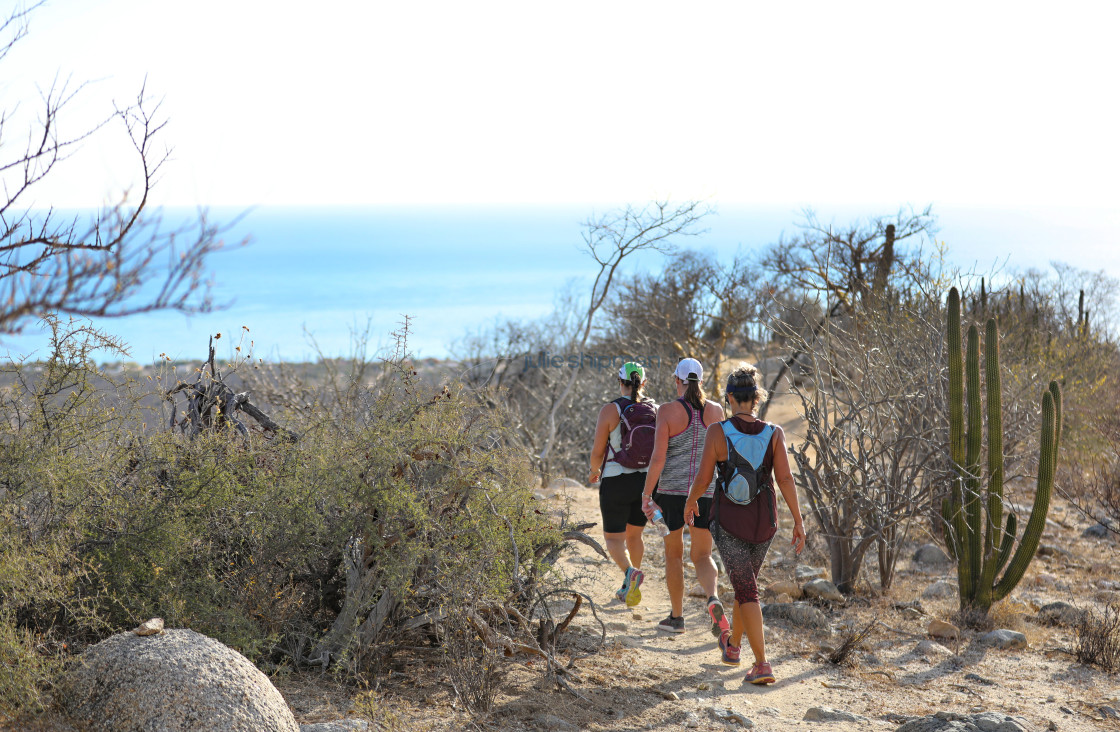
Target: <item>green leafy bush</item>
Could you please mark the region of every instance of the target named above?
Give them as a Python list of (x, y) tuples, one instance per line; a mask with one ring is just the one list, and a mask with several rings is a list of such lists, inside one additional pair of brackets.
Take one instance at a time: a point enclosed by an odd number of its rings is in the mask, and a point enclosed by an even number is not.
[(320, 391), (316, 398), (277, 416), (299, 436), (293, 440), (256, 428), (247, 439), (234, 430), (214, 428), (192, 438), (163, 428), (171, 416), (160, 396), (174, 385), (173, 373), (117, 384), (90, 361), (91, 349), (113, 345), (94, 330), (57, 324), (52, 357), (43, 363), (11, 364), (0, 378), (0, 642), (0, 651), (16, 671), (0, 678), (0, 700), (12, 713), (33, 708), (57, 664), (44, 647), (74, 649), (158, 615), (171, 627), (188, 627), (217, 638), (257, 661), (331, 664), (354, 673), (377, 669), (409, 637), (425, 643), (438, 635), (431, 629), (452, 607), (493, 608), (509, 602), (526, 606), (560, 534), (532, 504), (527, 455), (514, 443), (506, 410), (453, 383), (435, 387), (422, 383), (402, 355), (375, 368), (355, 368), (345, 389)]

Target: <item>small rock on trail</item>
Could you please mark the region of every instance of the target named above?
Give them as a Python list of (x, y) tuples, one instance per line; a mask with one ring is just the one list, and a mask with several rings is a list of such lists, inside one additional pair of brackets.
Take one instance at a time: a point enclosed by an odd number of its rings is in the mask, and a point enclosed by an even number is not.
[(806, 712), (802, 721), (833, 722), (868, 722), (867, 718), (842, 710), (826, 707), (811, 707)]
[(1016, 631), (1005, 629), (998, 629), (989, 632), (980, 637), (977, 641), (981, 644), (995, 647), (1004, 650), (1022, 649), (1027, 647), (1028, 643), (1025, 635)]

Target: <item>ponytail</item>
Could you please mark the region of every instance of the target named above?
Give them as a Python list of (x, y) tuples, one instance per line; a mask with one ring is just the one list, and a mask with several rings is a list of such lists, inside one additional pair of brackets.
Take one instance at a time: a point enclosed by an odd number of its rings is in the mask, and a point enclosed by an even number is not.
[(626, 381), (620, 378), (618, 379), (621, 386), (629, 387), (631, 392), (630, 399), (635, 402), (641, 402), (645, 397), (642, 381), (642, 377), (637, 373), (631, 374), (631, 381)]
[(687, 387), (683, 398), (695, 409), (702, 410), (706, 403), (707, 398), (700, 380), (691, 375), (687, 381)]

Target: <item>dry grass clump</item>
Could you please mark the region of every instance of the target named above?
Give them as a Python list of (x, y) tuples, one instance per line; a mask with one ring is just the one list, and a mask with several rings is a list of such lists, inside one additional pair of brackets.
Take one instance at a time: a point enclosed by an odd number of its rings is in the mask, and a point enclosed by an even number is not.
[(971, 608), (962, 608), (952, 615), (952, 622), (961, 628), (966, 628), (977, 631), (988, 631), (994, 629), (996, 625), (990, 613), (979, 609)]
[(508, 674), (509, 666), (504, 663), (500, 652), (478, 642), (477, 634), (463, 615), (444, 625), (441, 637), (444, 656), (442, 665), (448, 674), (450, 683), (460, 701), (468, 711), (477, 716), (485, 715), (491, 711)]
[(871, 620), (865, 627), (853, 629), (845, 633), (839, 647), (828, 656), (829, 662), (835, 665), (854, 666), (856, 661), (852, 653), (862, 647), (872, 636), (878, 620)]
[(353, 710), (360, 718), (364, 718), (378, 729), (388, 732), (408, 732), (415, 728), (376, 693), (372, 691), (367, 691), (355, 696), (353, 703)]
[(1023, 606), (1016, 602), (1004, 600), (996, 603), (991, 607), (988, 613), (989, 620), (994, 628), (998, 628), (1024, 632), (1027, 628)]

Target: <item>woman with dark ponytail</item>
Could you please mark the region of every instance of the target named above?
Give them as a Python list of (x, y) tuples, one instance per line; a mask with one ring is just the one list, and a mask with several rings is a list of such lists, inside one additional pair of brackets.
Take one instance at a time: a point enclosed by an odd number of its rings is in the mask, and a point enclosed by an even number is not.
[[(806, 536), (781, 427), (755, 418), (758, 405), (767, 395), (761, 387), (757, 368), (743, 364), (728, 377), (725, 397), (732, 413), (731, 418), (708, 427), (702, 457), (684, 511), (689, 524), (703, 516), (712, 530), (735, 594), (732, 628), (720, 634), (719, 645), (724, 665), (739, 666), (740, 645), (745, 632), (756, 662), (744, 680), (754, 684), (770, 684), (776, 679), (766, 658), (757, 577), (777, 526), (777, 504), (774, 487), (775, 480), (795, 522), (791, 542), (798, 554), (804, 548)], [(700, 503), (715, 473), (718, 486), (710, 518)]]
[(644, 576), (640, 568), (644, 552), (642, 533), (647, 520), (642, 510), (642, 492), (652, 444), (657, 404), (642, 394), (646, 381), (643, 367), (636, 363), (628, 361), (618, 371), (619, 398), (603, 406), (599, 411), (590, 462), (589, 484), (599, 483), (599, 495), (606, 549), (624, 574), (622, 586), (614, 595), (631, 607), (638, 604), (642, 598), (640, 589)]
[[(718, 422), (725, 416), (719, 404), (706, 398), (702, 385), (703, 367), (696, 359), (684, 358), (676, 367), (674, 375), (678, 399), (658, 407), (654, 451), (645, 479), (643, 509), (647, 518), (652, 518), (655, 509), (660, 509), (669, 530), (665, 543), (666, 580), (671, 603), (670, 614), (656, 626), (667, 632), (684, 633), (684, 585), (683, 542), (685, 501), (699, 466), (706, 426)], [(711, 485), (700, 500), (701, 515), (690, 526), (690, 554), (698, 581), (708, 598), (707, 609), (714, 635), (718, 636), (729, 627), (717, 590), (718, 571), (712, 556), (713, 539), (708, 529), (707, 519), (712, 493)]]

